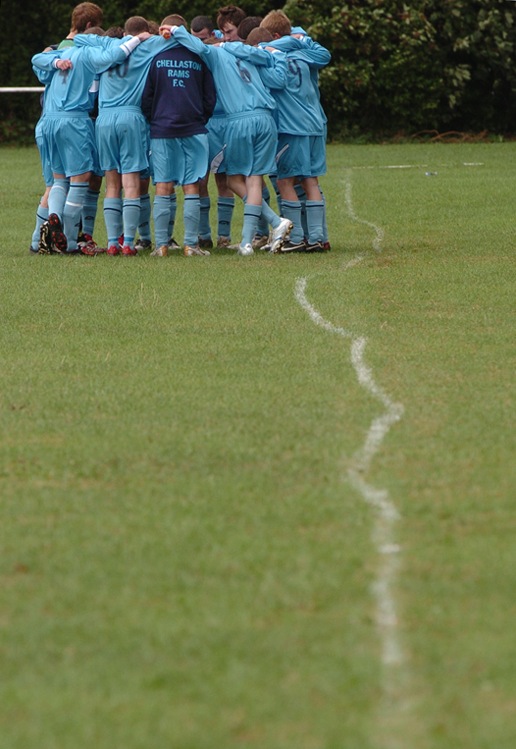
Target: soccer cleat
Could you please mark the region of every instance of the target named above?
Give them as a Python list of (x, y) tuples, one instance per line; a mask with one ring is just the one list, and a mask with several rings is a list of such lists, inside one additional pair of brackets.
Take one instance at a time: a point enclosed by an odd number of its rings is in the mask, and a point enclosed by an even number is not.
[(217, 247), (222, 248), (227, 248), (230, 246), (231, 242), (231, 238), (228, 236), (219, 236), (217, 240)]
[(67, 239), (63, 232), (61, 221), (56, 213), (51, 213), (48, 218), (48, 222), (51, 247), (53, 252), (57, 254), (62, 254), (66, 252), (67, 248)]
[(87, 242), (78, 243), (78, 249), (81, 254), (88, 256), (95, 256), (103, 251), (98, 248), (97, 243), (92, 240)]
[(210, 251), (202, 249), (198, 246), (191, 246), (185, 245), (183, 252), (186, 257), (195, 256), (210, 256)]
[(293, 227), (293, 223), (287, 218), (281, 218), (280, 223), (272, 232), (270, 253), (275, 253), (279, 252), (284, 242), (288, 237)]
[(324, 252), (324, 247), (322, 242), (318, 241), (315, 242), (306, 244), (305, 252), (310, 253), (317, 253)]
[(199, 246), (201, 249), (205, 249), (210, 250), (213, 248), (213, 242), (211, 238), (212, 237), (206, 238), (200, 238), (199, 236)]
[(134, 244), (135, 249), (139, 252), (143, 251), (147, 251), (151, 250), (152, 246), (151, 240), (145, 239), (141, 239), (141, 238)]
[(323, 241), (323, 249), (325, 252), (330, 251), (331, 251), (331, 246), (329, 241), (325, 241), (324, 243)]
[(304, 241), (296, 242), (290, 240), (286, 240), (283, 244), (279, 252), (281, 253), (294, 252), (306, 252), (306, 245)]
[(241, 256), (249, 256), (254, 254), (254, 251), (251, 243), (248, 243), (241, 245), (238, 247), (237, 254)]
[(122, 249), (119, 244), (114, 245), (116, 244), (109, 246), (106, 251), (107, 255), (114, 256), (116, 256), (120, 254)]
[(151, 257), (163, 257), (167, 256), (169, 247), (167, 246), (169, 245), (162, 245), (162, 246), (155, 248), (153, 252), (149, 253)]
[(121, 254), (124, 256), (135, 256), (139, 253), (138, 252), (134, 247), (127, 246), (129, 245), (125, 245), (122, 247)]
[(264, 249), (268, 245), (269, 241), (268, 236), (264, 235), (255, 235), (252, 242), (252, 246), (254, 250), (260, 249)]
[(168, 242), (168, 249), (172, 251), (181, 249), (180, 245), (177, 242), (172, 236)]
[(40, 236), (38, 246), (38, 254), (52, 254), (52, 249), (50, 237), (50, 229), (48, 221), (44, 221), (40, 228)]
[(96, 242), (94, 241), (92, 236), (83, 232), (81, 232), (77, 240), (77, 244), (80, 248), (85, 245), (87, 245), (92, 246), (90, 245), (96, 246)]

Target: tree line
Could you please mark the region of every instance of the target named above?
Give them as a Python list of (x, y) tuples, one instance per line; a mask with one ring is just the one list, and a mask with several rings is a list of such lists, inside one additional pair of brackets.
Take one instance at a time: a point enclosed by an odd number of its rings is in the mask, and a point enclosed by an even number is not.
[[(263, 15), (271, 9), (284, 9), (294, 25), (303, 26), (309, 34), (332, 52), (332, 62), (320, 74), (321, 99), (328, 118), (328, 138), (336, 140), (362, 139), (366, 140), (452, 131), (510, 136), (515, 131), (516, 111), (516, 3), (509, 0), (417, 0), (411, 4), (397, 0), (354, 0), (338, 3), (327, 0), (289, 0), (285, 3), (272, 0), (241, 0), (238, 4), (250, 15)], [(24, 5), (23, 19), (20, 18), (20, 4), (14, 0), (1, 0), (5, 19), (19, 19), (10, 26), (0, 52), (1, 86), (37, 86), (30, 62), (33, 54), (67, 36), (74, 2), (32, 0)], [(130, 15), (142, 15), (158, 22), (171, 12), (180, 13), (189, 21), (197, 14), (215, 17), (221, 2), (194, 0), (157, 0), (99, 0), (104, 12), (104, 26), (121, 25)], [(40, 114), (39, 96), (33, 94), (1, 94), (0, 143), (33, 143), (34, 126)]]

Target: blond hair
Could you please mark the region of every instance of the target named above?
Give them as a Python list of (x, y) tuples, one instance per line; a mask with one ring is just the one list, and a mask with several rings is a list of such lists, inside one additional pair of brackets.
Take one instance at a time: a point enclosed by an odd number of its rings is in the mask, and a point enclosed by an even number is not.
[(272, 35), (283, 36), (290, 35), (291, 31), (291, 22), (285, 13), (280, 10), (273, 10), (268, 13), (261, 22), (260, 26), (268, 30)]

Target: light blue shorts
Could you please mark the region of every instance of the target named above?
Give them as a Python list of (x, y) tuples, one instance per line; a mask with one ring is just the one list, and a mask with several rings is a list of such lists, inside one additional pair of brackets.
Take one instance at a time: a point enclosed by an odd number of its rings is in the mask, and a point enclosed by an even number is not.
[(52, 169), (50, 164), (49, 155), (45, 139), (42, 133), (42, 127), (41, 120), (39, 120), (35, 129), (35, 140), (39, 151), (42, 169), (42, 173), (46, 188), (52, 185), (54, 180)]
[(277, 131), (273, 117), (269, 112), (262, 110), (257, 112), (236, 115), (228, 117), (226, 131), (226, 149), (225, 153), (226, 171), (228, 175), (263, 175), (275, 172), (275, 156), (277, 149)]
[(146, 121), (138, 107), (125, 108), (101, 110), (96, 121), (95, 130), (101, 170), (115, 170), (121, 174), (126, 174), (144, 171), (148, 168), (148, 129)]
[(293, 177), (317, 177), (326, 173), (326, 149), (324, 136), (314, 136), (292, 135), (280, 133), (278, 137), (278, 149), (276, 157), (277, 167), (277, 175), (278, 179)]
[(209, 154), (209, 160), (210, 170), (214, 173), (225, 173), (225, 163), (224, 159), (225, 149), (225, 134), (227, 122), (226, 116), (212, 116), (206, 126), (208, 130)]
[(49, 160), (53, 173), (60, 174), (70, 177), (94, 171), (96, 166), (97, 156), (93, 122), (89, 116), (75, 116), (62, 113), (58, 115), (45, 115), (42, 120), (42, 133), (49, 156)]
[(163, 138), (151, 139), (151, 168), (154, 182), (172, 182), (178, 185), (194, 184), (207, 175), (208, 167), (208, 134), (199, 134), (182, 138)]

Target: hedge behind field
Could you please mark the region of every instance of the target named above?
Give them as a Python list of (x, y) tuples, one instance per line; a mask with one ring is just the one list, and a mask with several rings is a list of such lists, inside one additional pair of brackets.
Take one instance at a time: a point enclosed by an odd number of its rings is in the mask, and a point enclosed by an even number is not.
[[(250, 15), (263, 15), (270, 9), (283, 7), (294, 25), (300, 25), (332, 52), (332, 62), (320, 75), (321, 96), (329, 122), (329, 136), (335, 139), (362, 138), (366, 140), (425, 132), (455, 131), (509, 135), (516, 132), (516, 69), (514, 64), (516, 41), (516, 3), (509, 0), (420, 0), (409, 4), (395, 0), (355, 0), (336, 4), (328, 0), (290, 0), (286, 2), (246, 1), (239, 4)], [(33, 54), (67, 35), (74, 2), (27, 3), (23, 24), (13, 24), (9, 43), (0, 48), (1, 86), (38, 85), (29, 63)], [(0, 142), (31, 141), (39, 107), (36, 95), (3, 95), (0, 124)], [(170, 2), (124, 2), (119, 0), (98, 3), (104, 8), (104, 26), (121, 25), (127, 17), (138, 14), (159, 21), (170, 12)], [(189, 22), (197, 14), (216, 16), (220, 3), (179, 0), (174, 5), (174, 12), (182, 13)], [(6, 17), (18, 18), (19, 4), (11, 0), (3, 0), (2, 9)]]

